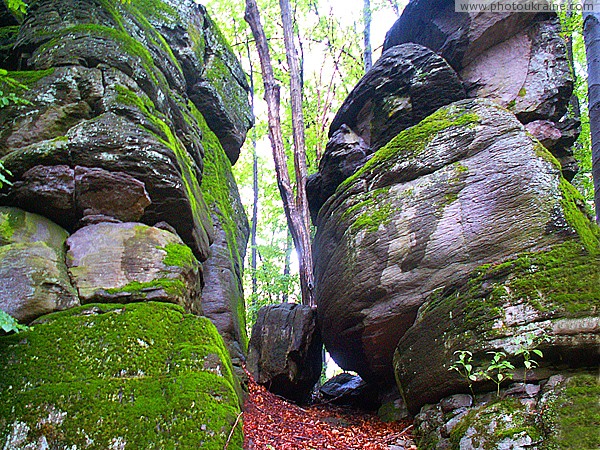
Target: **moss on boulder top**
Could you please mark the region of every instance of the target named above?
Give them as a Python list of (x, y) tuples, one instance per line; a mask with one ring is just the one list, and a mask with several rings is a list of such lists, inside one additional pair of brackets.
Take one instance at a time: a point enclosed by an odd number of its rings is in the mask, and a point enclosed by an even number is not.
[[(168, 304), (149, 302), (124, 305), (93, 304), (43, 317), (32, 330), (0, 339), (0, 356), (2, 375), (0, 382), (0, 445), (4, 448), (24, 448), (28, 445), (48, 446), (52, 448), (129, 449), (164, 449), (185, 448), (222, 449), (240, 411), (228, 354), (218, 333), (208, 319), (185, 314), (182, 308)], [(242, 448), (241, 423), (233, 433), (231, 448)]]

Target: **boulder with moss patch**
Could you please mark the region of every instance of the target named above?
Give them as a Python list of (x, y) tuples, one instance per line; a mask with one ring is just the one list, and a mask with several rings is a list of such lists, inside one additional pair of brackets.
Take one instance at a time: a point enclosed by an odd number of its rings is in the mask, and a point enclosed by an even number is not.
[[(519, 253), (539, 251), (577, 236), (574, 226), (583, 229), (588, 226), (573, 201), (566, 199), (574, 192), (561, 177), (557, 162), (540, 144), (530, 138), (513, 114), (487, 100), (465, 100), (440, 109), (417, 125), (402, 132), (372, 156), (365, 166), (341, 184), (319, 213), (315, 243), (315, 278), (320, 327), (326, 347), (341, 367), (358, 372), (366, 381), (394, 384), (392, 357), (398, 341), (413, 324), (419, 308), (441, 289), (460, 285), (481, 265), (505, 260)], [(591, 246), (596, 241), (591, 231), (585, 235)]]
[(0, 207), (0, 308), (23, 323), (28, 323), (40, 316), (51, 312), (79, 306), (78, 294), (71, 284), (65, 261), (65, 244), (68, 234), (65, 230), (44, 217), (15, 208)]
[(230, 448), (242, 448), (242, 424), (236, 420), (240, 412), (239, 400), (228, 354), (218, 333), (208, 319), (185, 314), (179, 306), (149, 302), (124, 305), (89, 305), (43, 317), (33, 330), (0, 339), (0, 357), (3, 375), (0, 380), (0, 443), (3, 448), (89, 448), (155, 449), (182, 447), (222, 450), (231, 432)]
[(137, 223), (100, 223), (82, 228), (69, 237), (67, 241), (68, 250), (67, 257), (69, 272), (81, 299), (82, 303), (103, 302), (163, 301), (183, 305), (188, 312), (201, 313), (200, 292), (201, 267), (189, 248), (181, 241), (179, 237), (168, 231)]

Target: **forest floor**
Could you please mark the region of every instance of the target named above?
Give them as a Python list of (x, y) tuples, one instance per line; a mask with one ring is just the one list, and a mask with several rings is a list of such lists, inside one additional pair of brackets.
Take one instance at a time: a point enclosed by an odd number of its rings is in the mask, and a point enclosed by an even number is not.
[(339, 407), (329, 404), (318, 404), (304, 408), (289, 402), (269, 392), (263, 387), (250, 380), (249, 385), (249, 395), (246, 401), (243, 417), (245, 441), (243, 450), (323, 450), (327, 449), (344, 450), (416, 450), (411, 435), (412, 426), (410, 422), (382, 422), (375, 414)]

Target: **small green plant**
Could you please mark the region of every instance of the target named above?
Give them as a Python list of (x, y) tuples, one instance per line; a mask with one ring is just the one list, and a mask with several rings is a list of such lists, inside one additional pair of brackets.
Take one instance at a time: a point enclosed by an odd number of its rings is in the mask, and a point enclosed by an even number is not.
[(513, 377), (514, 365), (506, 359), (507, 356), (505, 352), (499, 351), (501, 352), (486, 352), (489, 354), (493, 355), (490, 363), (486, 369), (480, 374), (485, 378), (495, 383), (497, 387), (497, 397), (500, 397), (500, 387), (501, 383), (507, 380), (511, 380)]
[[(32, 103), (18, 96), (14, 91), (23, 91), (28, 90), (28, 87), (19, 82), (10, 76), (8, 71), (4, 69), (0, 69), (0, 109), (12, 104), (28, 105)], [(8, 89), (9, 92), (4, 92)]]
[(473, 371), (474, 367), (472, 361), (472, 354), (470, 351), (462, 350), (454, 351), (454, 355), (458, 355), (458, 360), (454, 364), (450, 366), (448, 370), (453, 370), (459, 373), (467, 382), (472, 395), (474, 395), (473, 387), (473, 383), (478, 380), (478, 374)]
[(1, 160), (0, 163), (0, 189), (2, 188), (4, 184), (11, 185), (13, 184), (5, 177), (8, 176), (12, 176), (12, 174), (9, 170), (5, 168)]
[(536, 337), (532, 332), (520, 337), (520, 345), (515, 352), (515, 356), (519, 356), (523, 357), (524, 370), (523, 379), (523, 383), (526, 384), (527, 380), (527, 372), (539, 366), (539, 362), (533, 359), (533, 355), (543, 358), (543, 354), (541, 350), (535, 348), (536, 346)]
[(24, 331), (28, 329), (28, 327), (18, 323), (17, 320), (7, 313), (0, 309), (0, 327), (3, 331), (7, 333)]

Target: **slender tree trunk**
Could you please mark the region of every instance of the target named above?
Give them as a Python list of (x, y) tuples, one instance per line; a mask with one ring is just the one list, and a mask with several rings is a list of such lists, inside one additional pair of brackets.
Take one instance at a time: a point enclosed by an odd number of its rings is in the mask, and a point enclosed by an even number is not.
[(584, 29), (584, 36), (586, 51), (588, 74), (588, 98), (592, 153), (592, 172), (594, 180), (594, 197), (596, 209), (596, 220), (600, 223), (600, 15), (599, 6), (596, 0), (592, 4), (596, 8), (595, 12), (583, 11)]
[(364, 31), (363, 35), (364, 41), (364, 50), (363, 57), (365, 73), (369, 71), (372, 66), (372, 59), (371, 36), (371, 9), (370, 0), (364, 0), (363, 13)]
[[(293, 250), (293, 244), (291, 234), (288, 229), (286, 242), (285, 255), (285, 261), (283, 275), (284, 273), (284, 279), (289, 280), (291, 261), (291, 254)], [(290, 286), (291, 285), (287, 284), (285, 289), (282, 294), (282, 303), (288, 302), (289, 296)]]
[(396, 17), (400, 17), (400, 12), (398, 4), (396, 0), (389, 0), (389, 2), (396, 16)]
[[(573, 31), (571, 23), (572, 23), (574, 15), (573, 0), (568, 0), (566, 14), (568, 30), (567, 29), (568, 35), (566, 39), (566, 43), (567, 57), (571, 66), (573, 81), (575, 87), (577, 83), (577, 76), (575, 66), (573, 48)], [(581, 114), (579, 99), (576, 92), (574, 91), (571, 96), (569, 103), (572, 109), (572, 116), (578, 119), (580, 118)]]
[[(300, 209), (301, 205), (296, 203), (288, 171), (287, 163), (283, 141), (280, 116), (280, 89), (275, 80), (267, 41), (255, 0), (246, 0), (246, 6), (245, 19), (248, 23), (252, 31), (258, 51), (265, 90), (265, 100), (267, 104), (268, 118), (268, 128), (276, 171), (277, 181), (290, 231), (298, 254), (299, 262), (299, 272), (303, 304), (314, 305), (314, 287), (310, 241), (310, 235), (308, 225), (308, 207), (305, 212)], [(297, 180), (298, 187), (304, 188), (305, 179), (301, 178)]]
[[(256, 306), (257, 300), (257, 240), (258, 205), (259, 197), (258, 172), (257, 141), (256, 136), (256, 128), (254, 127), (252, 131), (252, 139), (253, 175), (253, 203), (251, 229), (251, 278), (251, 286), (252, 291), (251, 296), (252, 306)], [(246, 45), (247, 56), (250, 66), (250, 92), (251, 108), (253, 115), (255, 108), (255, 94), (253, 69), (249, 41), (247, 38)]]

